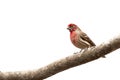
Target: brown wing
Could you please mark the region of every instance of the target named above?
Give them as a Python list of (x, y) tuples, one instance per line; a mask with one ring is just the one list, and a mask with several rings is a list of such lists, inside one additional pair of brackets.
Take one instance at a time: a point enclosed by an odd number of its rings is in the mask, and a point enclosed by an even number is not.
[(96, 46), (94, 42), (87, 36), (87, 33), (86, 35), (83, 31), (81, 35), (80, 34), (81, 39), (82, 39), (87, 42), (91, 44), (91, 46)]
[[(86, 35), (88, 34), (82, 33), (80, 37), (82, 38), (80, 39), (84, 39), (83, 40), (88, 42), (92, 45), (90, 46), (96, 46), (94, 42)], [(105, 58), (107, 57), (103, 56), (101, 57)]]

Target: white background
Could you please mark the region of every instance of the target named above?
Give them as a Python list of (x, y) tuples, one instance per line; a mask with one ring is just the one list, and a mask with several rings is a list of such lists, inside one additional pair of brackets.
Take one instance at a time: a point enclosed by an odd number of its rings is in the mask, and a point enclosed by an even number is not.
[[(0, 3), (0, 71), (20, 71), (37, 69), (57, 60), (58, 60), (69, 55), (71, 55), (75, 52), (79, 51), (79, 49), (78, 49), (71, 44), (69, 37), (69, 32), (66, 28), (69, 23), (74, 23), (78, 25), (83, 31), (87, 33), (92, 40), (98, 45), (104, 42), (108, 41), (120, 33), (120, 4), (119, 0), (58, 0), (5, 0), (1, 0)], [(106, 55), (107, 58), (103, 59), (103, 58), (96, 60), (80, 66), (75, 67), (57, 74), (51, 77), (46, 79), (47, 80), (97, 80), (120, 80), (120, 50), (116, 50), (118, 51), (115, 51), (111, 54)]]

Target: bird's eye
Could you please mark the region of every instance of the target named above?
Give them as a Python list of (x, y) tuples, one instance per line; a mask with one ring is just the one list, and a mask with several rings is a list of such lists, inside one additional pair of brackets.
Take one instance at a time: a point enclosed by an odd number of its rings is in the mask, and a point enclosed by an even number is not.
[(74, 26), (70, 26), (70, 28), (74, 28)]

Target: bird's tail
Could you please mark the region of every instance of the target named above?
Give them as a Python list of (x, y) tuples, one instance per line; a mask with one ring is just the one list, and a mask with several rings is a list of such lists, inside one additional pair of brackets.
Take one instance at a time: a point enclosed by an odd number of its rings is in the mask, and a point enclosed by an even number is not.
[(102, 56), (102, 58), (107, 58), (104, 56)]

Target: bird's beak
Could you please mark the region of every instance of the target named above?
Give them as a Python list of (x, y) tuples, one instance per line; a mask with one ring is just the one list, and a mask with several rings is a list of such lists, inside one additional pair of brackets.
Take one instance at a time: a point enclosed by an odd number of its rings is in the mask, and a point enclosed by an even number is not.
[(66, 29), (71, 30), (71, 28), (69, 27)]

